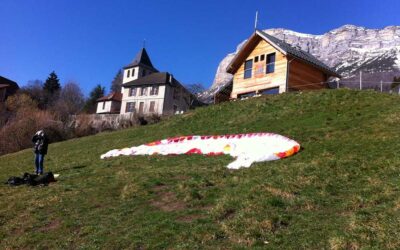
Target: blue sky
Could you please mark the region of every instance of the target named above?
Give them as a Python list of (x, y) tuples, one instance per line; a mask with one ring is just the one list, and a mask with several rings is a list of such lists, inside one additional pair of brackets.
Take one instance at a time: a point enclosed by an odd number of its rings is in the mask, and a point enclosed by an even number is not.
[(78, 82), (86, 95), (98, 83), (108, 88), (118, 69), (128, 64), (134, 57), (146, 39), (146, 47), (154, 65), (161, 71), (169, 71), (183, 83), (201, 83), (207, 87), (211, 85), (219, 62), (228, 53), (233, 52), (238, 44), (249, 36), (253, 31), (255, 11), (259, 10), (259, 28), (286, 28), (305, 33), (321, 34), (345, 24), (353, 24), (373, 28), (381, 28), (391, 25), (400, 25), (400, 0), (253, 0), (204, 0), (200, 1), (180, 0), (113, 0), (0, 0), (0, 26), (1, 30), (0, 49), (0, 75), (16, 81), (22, 86), (30, 80), (45, 80), (50, 72), (55, 70), (62, 83), (72, 80)]

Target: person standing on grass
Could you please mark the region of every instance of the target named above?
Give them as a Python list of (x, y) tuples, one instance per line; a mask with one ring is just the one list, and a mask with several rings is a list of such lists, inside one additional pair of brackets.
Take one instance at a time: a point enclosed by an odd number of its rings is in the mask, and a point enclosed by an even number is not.
[(32, 141), (34, 144), (35, 161), (36, 173), (40, 175), (43, 174), (43, 169), (44, 157), (47, 153), (48, 145), (48, 140), (43, 130), (38, 130), (34, 136), (33, 135)]

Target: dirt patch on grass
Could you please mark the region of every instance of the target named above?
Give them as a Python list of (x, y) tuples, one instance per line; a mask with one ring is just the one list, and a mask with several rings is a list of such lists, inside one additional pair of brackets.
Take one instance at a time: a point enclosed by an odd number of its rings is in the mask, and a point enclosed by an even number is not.
[(55, 219), (53, 220), (49, 223), (43, 227), (42, 227), (38, 230), (41, 232), (47, 232), (52, 231), (58, 229), (61, 225), (62, 223), (60, 219)]
[(291, 193), (284, 191), (281, 190), (273, 187), (267, 186), (266, 185), (265, 189), (272, 194), (276, 196), (278, 196), (285, 199), (291, 200), (295, 199), (295, 195)]
[(153, 190), (156, 194), (156, 198), (151, 201), (151, 205), (160, 209), (167, 212), (178, 211), (184, 210), (186, 208), (186, 204), (182, 201), (178, 200), (174, 192), (169, 191), (168, 192), (169, 188), (167, 185), (159, 185), (153, 188)]
[(183, 222), (189, 223), (198, 219), (206, 218), (205, 217), (204, 215), (197, 214), (193, 214), (195, 215), (190, 215), (178, 217), (176, 221)]

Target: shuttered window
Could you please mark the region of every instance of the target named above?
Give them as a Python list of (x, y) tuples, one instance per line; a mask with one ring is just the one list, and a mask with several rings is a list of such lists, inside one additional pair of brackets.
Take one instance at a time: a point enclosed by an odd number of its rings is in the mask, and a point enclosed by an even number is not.
[(129, 96), (136, 96), (137, 92), (137, 88), (133, 87), (134, 88), (130, 88), (129, 91)]
[(140, 102), (139, 105), (139, 115), (142, 115), (144, 112), (144, 102)]
[(155, 101), (151, 101), (150, 103), (149, 112), (154, 112), (155, 110)]
[(146, 96), (147, 94), (147, 87), (142, 87), (140, 92), (140, 96)]
[(158, 93), (159, 87), (157, 86), (152, 86), (150, 91), (150, 95), (158, 95)]

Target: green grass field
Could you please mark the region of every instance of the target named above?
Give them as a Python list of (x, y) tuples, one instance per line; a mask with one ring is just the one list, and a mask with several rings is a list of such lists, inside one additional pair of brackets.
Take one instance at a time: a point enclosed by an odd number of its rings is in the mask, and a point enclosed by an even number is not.
[[(60, 175), (59, 181), (46, 187), (10, 186), (0, 185), (0, 249), (52, 249), (56, 248), (69, 249), (155, 249), (159, 248), (180, 249), (241, 249), (245, 248), (294, 249), (366, 249), (400, 248), (400, 97), (368, 91), (327, 90), (318, 92), (293, 93), (258, 98), (202, 108), (186, 114), (168, 119), (158, 124), (97, 135), (50, 145), (44, 168)], [(196, 155), (190, 156), (165, 156), (121, 157), (101, 161), (99, 156), (111, 149), (132, 146), (177, 135), (247, 133), (264, 131), (282, 134), (300, 142), (303, 150), (296, 155), (284, 160), (254, 164), (251, 168), (233, 171), (224, 167), (233, 160), (229, 156), (208, 157)], [(33, 171), (33, 154), (31, 149), (0, 157), (0, 179), (5, 181), (10, 177)]]

